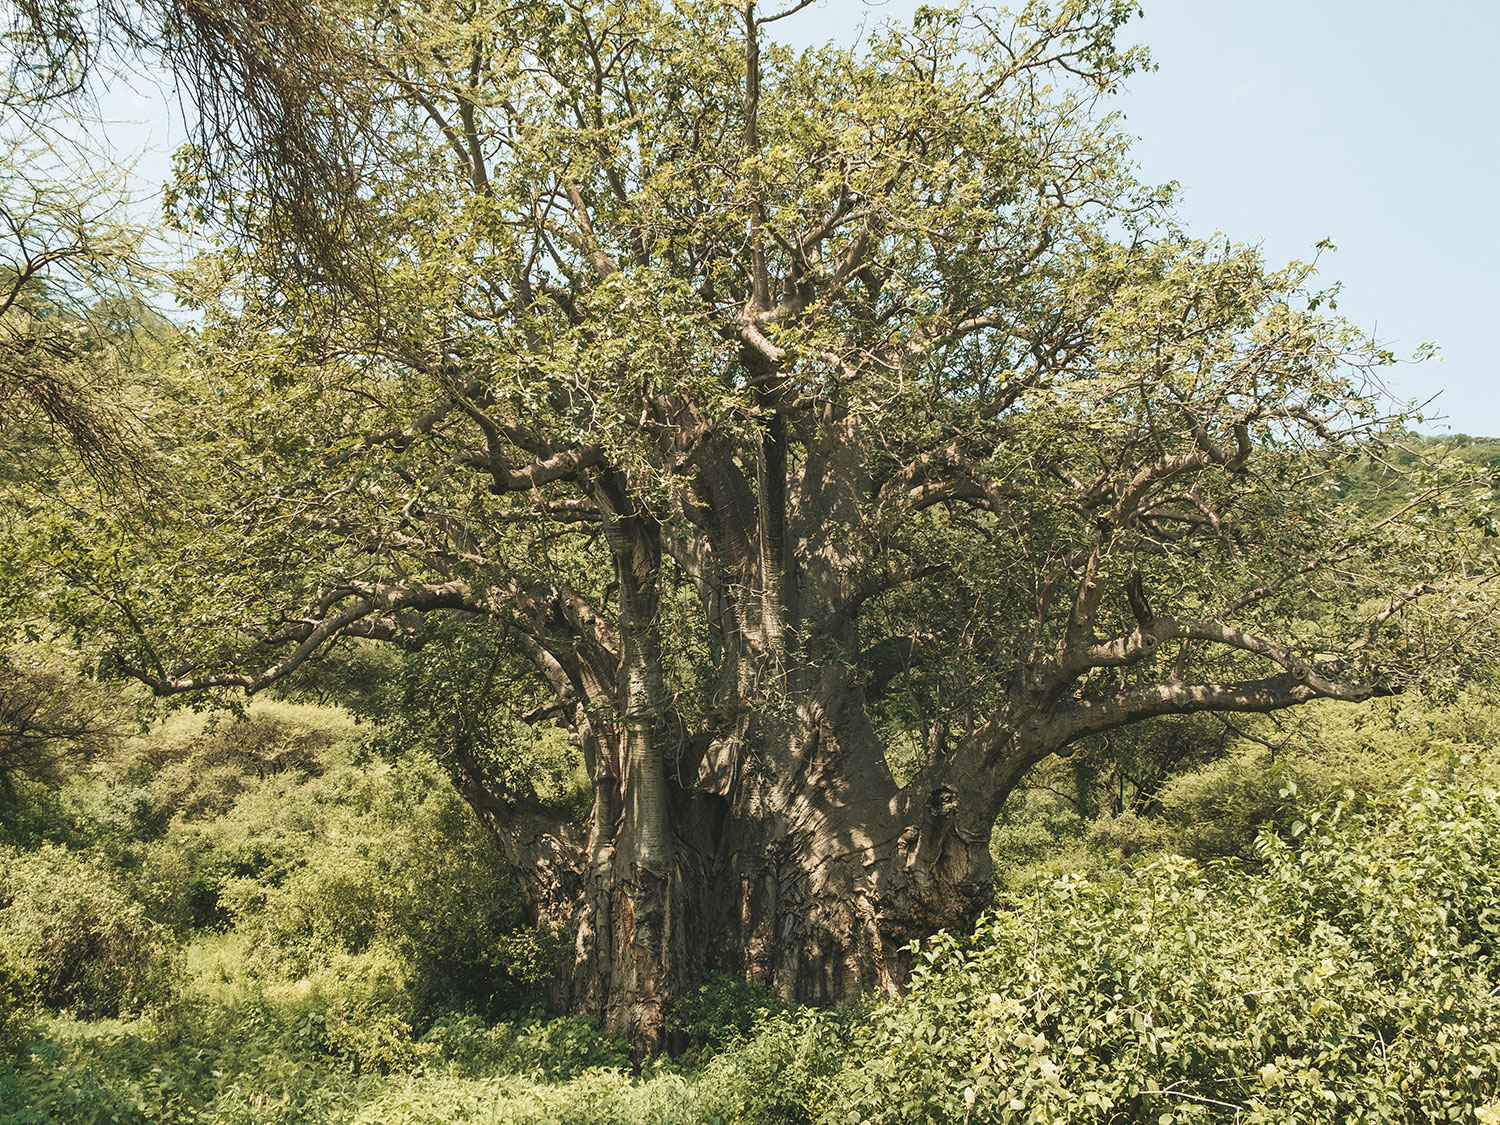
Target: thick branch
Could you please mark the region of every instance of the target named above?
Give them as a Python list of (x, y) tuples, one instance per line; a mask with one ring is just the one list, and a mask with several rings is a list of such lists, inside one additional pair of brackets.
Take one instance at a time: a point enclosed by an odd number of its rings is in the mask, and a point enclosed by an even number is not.
[(1265, 713), (1302, 704), (1318, 698), (1357, 702), (1392, 693), (1390, 689), (1374, 683), (1342, 683), (1324, 680), (1317, 684), (1289, 672), (1265, 678), (1225, 683), (1197, 683), (1165, 682), (1099, 696), (1078, 698), (1058, 708), (1037, 730), (1036, 738), (1044, 751), (1056, 751), (1083, 737), (1154, 717), (1210, 711)]
[(293, 646), (286, 655), (254, 671), (200, 672), (197, 665), (186, 665), (167, 672), (157, 664), (147, 668), (117, 657), (119, 670), (150, 687), (155, 695), (162, 697), (216, 688), (238, 688), (252, 695), (289, 675), (341, 637), (358, 636), (384, 640), (394, 639), (402, 630), (391, 614), (402, 611), (427, 612), (446, 609), (485, 613), (486, 607), (475, 602), (468, 584), (456, 581), (439, 585), (372, 584), (362, 589), (350, 587), (325, 593), (315, 617), (294, 622), (270, 637), (259, 639), (243, 652), (230, 655), (223, 663), (234, 665), (249, 663), (288, 645)]

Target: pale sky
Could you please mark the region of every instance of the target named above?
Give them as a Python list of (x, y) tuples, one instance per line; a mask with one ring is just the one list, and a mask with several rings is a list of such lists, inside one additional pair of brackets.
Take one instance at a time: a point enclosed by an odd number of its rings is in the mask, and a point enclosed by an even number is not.
[[(1500, 436), (1500, 400), (1491, 335), (1500, 328), (1500, 99), (1494, 57), (1500, 38), (1500, 3), (1495, 0), (1358, 0), (1146, 0), (1146, 16), (1126, 26), (1125, 35), (1150, 47), (1159, 70), (1134, 76), (1117, 102), (1138, 142), (1134, 151), (1146, 180), (1182, 184), (1180, 215), (1190, 232), (1262, 243), (1269, 264), (1309, 258), (1318, 240), (1331, 237), (1340, 249), (1321, 258), (1322, 282), (1343, 282), (1339, 311), (1405, 356), (1427, 340), (1440, 343), (1444, 360), (1393, 369), (1390, 385), (1399, 400), (1438, 397), (1423, 430)], [(853, 41), (861, 25), (908, 19), (918, 0), (824, 0), (774, 27), (792, 42)], [(181, 141), (183, 130), (162, 121), (162, 93), (145, 84), (140, 93), (110, 90), (105, 111), (119, 122), (111, 131), (119, 151), (138, 150), (149, 138), (162, 151)], [(160, 180), (168, 166), (160, 151), (142, 160), (141, 176)]]
[[(1500, 2), (1491, 0), (1160, 0), (1144, 0), (1145, 17), (1125, 26), (1126, 39), (1148, 45), (1159, 70), (1134, 76), (1116, 106), (1125, 113), (1144, 179), (1182, 184), (1180, 215), (1190, 232), (1262, 243), (1269, 264), (1312, 257), (1314, 243), (1331, 236), (1339, 250), (1320, 259), (1321, 281), (1344, 284), (1338, 311), (1405, 356), (1427, 340), (1440, 343), (1444, 360), (1391, 370), (1391, 389), (1401, 400), (1439, 395), (1424, 431), (1500, 436), (1500, 373), (1493, 336), (1500, 331), (1500, 74)], [(782, 24), (796, 41), (851, 40), (861, 22), (908, 18), (917, 0), (825, 0)]]

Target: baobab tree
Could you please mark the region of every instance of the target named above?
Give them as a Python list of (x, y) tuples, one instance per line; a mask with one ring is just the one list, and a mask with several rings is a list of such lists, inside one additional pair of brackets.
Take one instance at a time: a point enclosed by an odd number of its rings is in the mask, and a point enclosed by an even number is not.
[[(56, 530), (41, 558), (68, 579), (61, 612), (104, 641), (105, 664), (167, 695), (268, 688), (354, 643), (394, 645), (441, 671), (417, 701), (455, 781), (521, 874), (537, 922), (569, 937), (556, 997), (657, 1048), (667, 1000), (715, 968), (816, 1004), (901, 985), (910, 941), (969, 921), (991, 896), (990, 828), (1026, 770), (1088, 736), (1168, 714), (1271, 711), (1321, 699), (1360, 701), (1406, 685), (1438, 644), (1424, 606), (1475, 572), (1461, 535), (1437, 545), (1412, 521), (1444, 519), (1451, 492), (1412, 484), (1377, 516), (1332, 502), (1345, 468), (1388, 434), (1362, 378), (1391, 357), (1323, 308), (1307, 265), (1268, 270), (1254, 248), (1189, 239), (1170, 223), (1170, 192), (1138, 183), (1107, 97), (1143, 58), (1116, 38), (1135, 5), (1114, 0), (923, 13), (854, 50), (780, 47), (767, 27), (807, 4), (764, 13), (755, 2), (366, 4), (178, 4), (164, 40), (182, 72), (195, 75), (205, 125), (173, 194), (179, 218), (220, 238), (181, 280), (202, 318), (174, 398), (178, 510), (101, 517), (88, 540)], [(565, 735), (582, 773), (583, 802), (530, 780), (516, 743)]]

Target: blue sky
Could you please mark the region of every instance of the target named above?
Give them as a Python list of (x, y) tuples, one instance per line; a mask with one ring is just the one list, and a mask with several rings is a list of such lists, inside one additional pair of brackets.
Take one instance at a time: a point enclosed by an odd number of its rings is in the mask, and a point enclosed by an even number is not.
[[(1340, 249), (1321, 258), (1322, 280), (1343, 283), (1339, 311), (1405, 356), (1427, 340), (1441, 344), (1443, 361), (1397, 367), (1389, 377), (1398, 400), (1438, 398), (1423, 429), (1500, 436), (1500, 390), (1492, 337), (1500, 328), (1500, 95), (1494, 58), (1500, 39), (1500, 0), (1359, 0), (1146, 0), (1146, 14), (1125, 32), (1151, 48), (1158, 70), (1134, 76), (1116, 105), (1138, 142), (1135, 150), (1144, 178), (1182, 184), (1180, 215), (1193, 233), (1261, 243), (1271, 264), (1310, 257), (1318, 240), (1331, 237)], [(775, 27), (781, 37), (800, 42), (853, 41), (861, 26), (909, 18), (918, 0), (823, 0)], [(110, 90), (105, 111), (119, 122), (111, 132), (120, 152), (141, 148), (149, 135), (161, 151), (182, 140), (183, 130), (162, 120), (162, 92), (143, 82), (140, 91)], [(165, 176), (166, 158), (159, 151), (140, 162), (143, 179)]]
[[(1443, 361), (1395, 368), (1387, 381), (1399, 400), (1437, 398), (1424, 431), (1500, 435), (1500, 388), (1493, 336), (1500, 331), (1500, 77), (1500, 3), (1495, 0), (1254, 0), (1145, 0), (1145, 17), (1127, 26), (1126, 35), (1150, 48), (1158, 70), (1133, 77), (1115, 106), (1125, 114), (1143, 176), (1154, 183), (1175, 180), (1182, 185), (1180, 214), (1189, 230), (1204, 236), (1220, 230), (1236, 240), (1261, 243), (1269, 263), (1309, 258), (1318, 240), (1332, 237), (1339, 250), (1320, 259), (1322, 281), (1343, 283), (1338, 311), (1406, 356), (1427, 340), (1441, 344)], [(780, 26), (793, 41), (852, 40), (860, 24), (908, 18), (917, 0), (824, 0)]]

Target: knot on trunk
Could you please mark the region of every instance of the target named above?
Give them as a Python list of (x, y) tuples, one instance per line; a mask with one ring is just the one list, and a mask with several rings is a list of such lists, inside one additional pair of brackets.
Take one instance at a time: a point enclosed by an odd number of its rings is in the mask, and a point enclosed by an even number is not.
[(956, 790), (949, 786), (942, 785), (935, 788), (930, 795), (928, 801), (928, 814), (934, 817), (945, 819), (951, 818), (958, 808), (959, 802)]
[(942, 859), (946, 844), (952, 833), (954, 818), (959, 806), (958, 792), (950, 786), (940, 784), (931, 791), (926, 804), (926, 813), (916, 834), (915, 845), (907, 856), (906, 867), (921, 884), (927, 882), (933, 870)]

